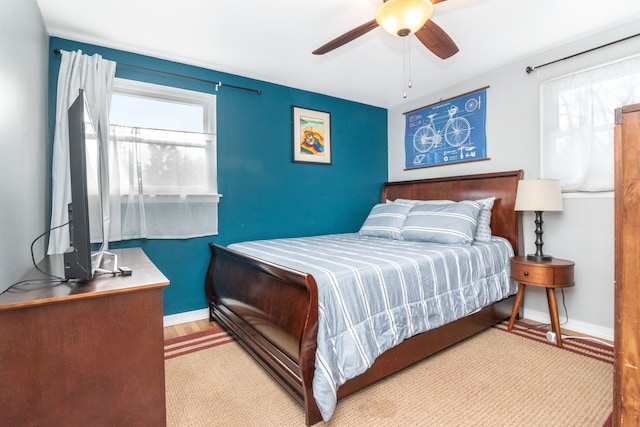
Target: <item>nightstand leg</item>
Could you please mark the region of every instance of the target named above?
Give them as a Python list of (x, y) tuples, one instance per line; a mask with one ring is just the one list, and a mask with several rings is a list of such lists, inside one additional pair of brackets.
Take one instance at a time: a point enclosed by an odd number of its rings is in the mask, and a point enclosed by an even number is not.
[(557, 306), (556, 294), (554, 288), (547, 288), (546, 290), (548, 303), (551, 322), (553, 330), (556, 334), (556, 342), (558, 347), (562, 347), (562, 342), (558, 311)]
[(523, 298), (524, 292), (526, 285), (519, 283), (518, 285), (518, 289), (512, 312), (508, 326), (508, 331), (511, 331), (518, 313), (519, 308)]

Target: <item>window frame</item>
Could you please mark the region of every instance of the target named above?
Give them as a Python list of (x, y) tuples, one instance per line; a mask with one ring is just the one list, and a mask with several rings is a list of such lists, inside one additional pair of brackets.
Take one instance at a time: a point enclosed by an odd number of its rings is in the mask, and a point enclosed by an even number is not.
[[(176, 196), (203, 199), (207, 199), (213, 196), (216, 200), (222, 195), (218, 194), (217, 183), (217, 153), (216, 116), (217, 98), (215, 94), (184, 89), (175, 87), (116, 77), (113, 82), (113, 94), (121, 94), (180, 104), (201, 106), (203, 110), (203, 133), (212, 135), (212, 143), (207, 145), (206, 152), (207, 169), (209, 182), (207, 186), (208, 190), (207, 194), (192, 192), (180, 194), (174, 194), (170, 192), (144, 193), (146, 199), (149, 196), (171, 199)], [(170, 131), (183, 131), (172, 129), (166, 129)], [(110, 123), (110, 125), (120, 125), (117, 123)]]

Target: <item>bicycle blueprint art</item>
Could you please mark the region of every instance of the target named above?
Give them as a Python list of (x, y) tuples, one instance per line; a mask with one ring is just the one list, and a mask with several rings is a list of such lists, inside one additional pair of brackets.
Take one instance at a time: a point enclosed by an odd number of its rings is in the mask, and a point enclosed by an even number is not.
[(486, 88), (475, 91), (406, 113), (405, 138), (406, 169), (434, 166), (486, 159)]

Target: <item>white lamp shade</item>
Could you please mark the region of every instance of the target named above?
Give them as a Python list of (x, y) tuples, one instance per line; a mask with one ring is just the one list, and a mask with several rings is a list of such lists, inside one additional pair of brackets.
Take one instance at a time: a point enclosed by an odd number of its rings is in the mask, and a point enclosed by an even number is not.
[(559, 180), (545, 179), (533, 179), (531, 180), (522, 180), (518, 182), (517, 192), (515, 206), (516, 211), (563, 211), (563, 203)]
[(426, 22), (431, 16), (433, 12), (433, 6), (431, 2), (427, 0), (388, 0), (379, 8), (376, 14), (376, 21), (387, 32), (395, 36), (406, 36), (414, 33), (424, 26)]

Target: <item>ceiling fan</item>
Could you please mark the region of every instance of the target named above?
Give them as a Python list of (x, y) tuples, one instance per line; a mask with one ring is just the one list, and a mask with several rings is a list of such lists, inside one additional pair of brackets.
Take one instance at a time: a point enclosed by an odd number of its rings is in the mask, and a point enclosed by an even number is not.
[(359, 37), (380, 26), (392, 35), (403, 37), (414, 34), (426, 48), (442, 59), (446, 59), (457, 53), (459, 49), (449, 35), (430, 19), (433, 12), (433, 5), (447, 0), (384, 0), (383, 4), (376, 13), (376, 18), (353, 29), (311, 52), (316, 55), (321, 55), (329, 52)]

